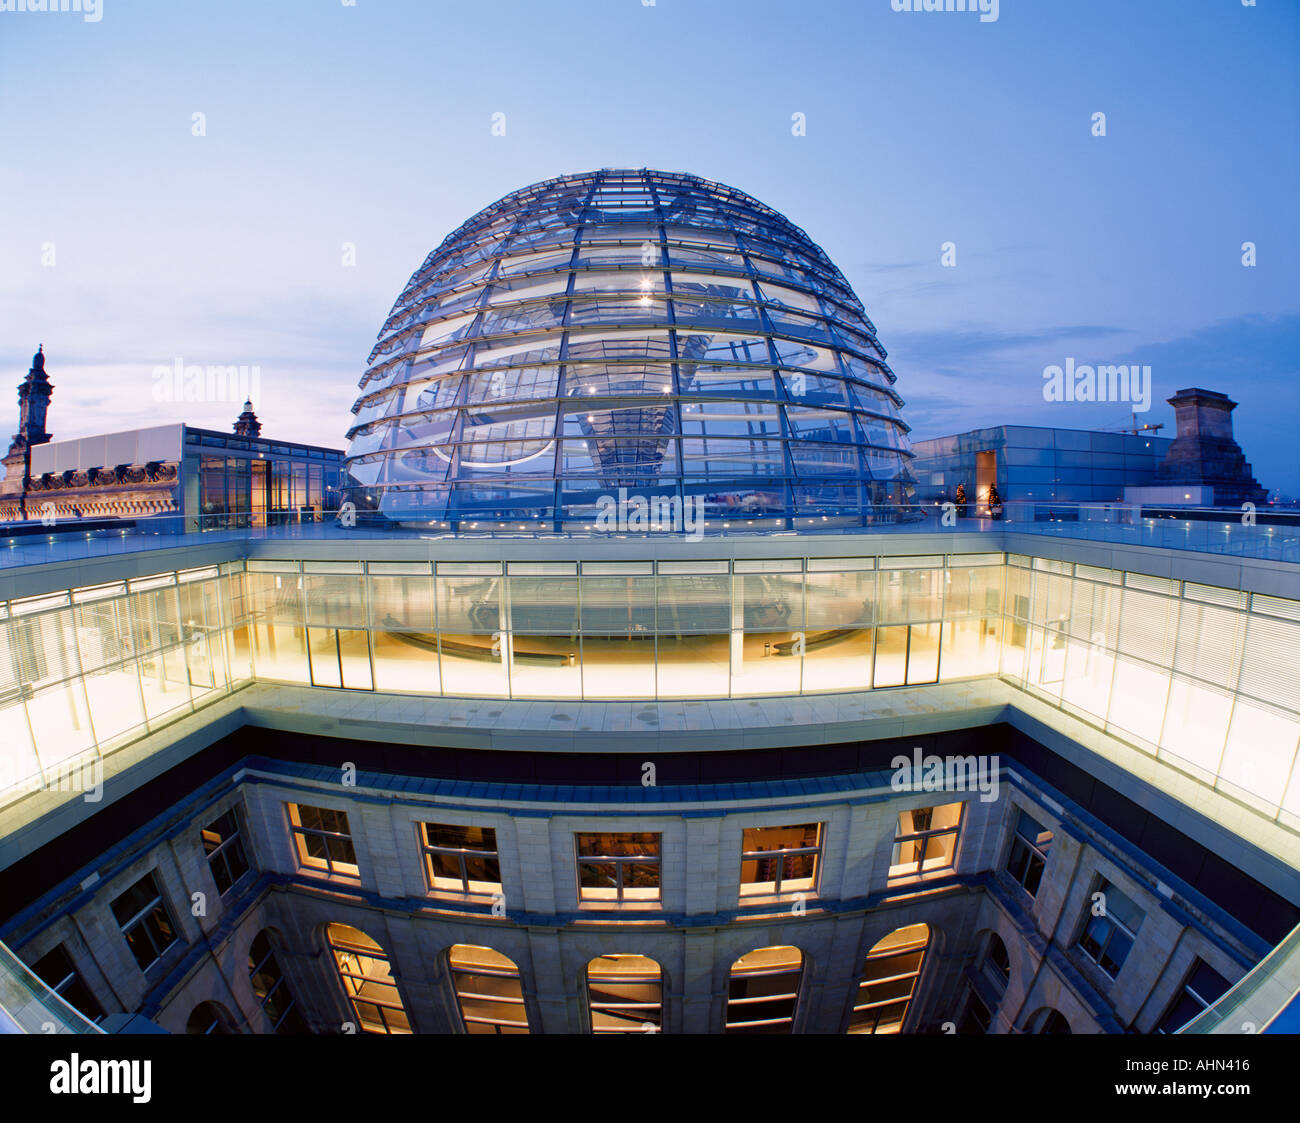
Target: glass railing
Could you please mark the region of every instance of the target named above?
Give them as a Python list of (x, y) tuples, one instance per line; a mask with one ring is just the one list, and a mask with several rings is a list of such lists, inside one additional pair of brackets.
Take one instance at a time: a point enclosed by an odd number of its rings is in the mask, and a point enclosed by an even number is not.
[(354, 540), (359, 538), (556, 539), (598, 540), (651, 538), (701, 541), (719, 538), (838, 534), (976, 533), (990, 536), (989, 550), (1003, 550), (1006, 533), (1027, 534), (1300, 563), (1300, 509), (1263, 507), (1248, 515), (1239, 509), (1125, 505), (1121, 503), (1073, 504), (1044, 501), (1008, 501), (995, 518), (986, 504), (881, 506), (867, 519), (827, 515), (774, 521), (743, 514), (705, 517), (696, 535), (637, 519), (636, 512), (606, 524), (521, 521), (500, 511), (486, 511), (477, 517), (398, 524), (372, 512), (356, 512), (343, 520), (337, 512), (272, 511), (249, 514), (211, 514), (189, 519), (174, 515), (134, 519), (106, 526), (102, 520), (87, 528), (72, 520), (47, 527), (38, 523), (0, 524), (0, 569), (226, 541)]
[(0, 942), (0, 1033), (48, 1034), (59, 1033), (98, 1034), (104, 1031), (81, 1014), (50, 988), (5, 946)]
[(1055, 504), (1020, 505), (1008, 503), (1003, 528), (1008, 531), (1066, 538), (1300, 563), (1300, 509), (1262, 508), (1251, 514), (1232, 508), (1180, 508), (1148, 505), (1140, 508), (1116, 504), (1062, 506)]
[(1247, 1034), (1269, 1032), (1269, 1027), (1279, 1020), (1293, 1003), (1300, 1001), (1300, 925), (1266, 957), (1216, 1002), (1178, 1031), (1184, 1034)]

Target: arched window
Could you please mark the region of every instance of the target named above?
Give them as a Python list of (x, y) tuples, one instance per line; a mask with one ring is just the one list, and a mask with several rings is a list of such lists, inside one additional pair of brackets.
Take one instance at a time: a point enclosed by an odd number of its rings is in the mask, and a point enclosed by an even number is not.
[(992, 1021), (992, 1013), (987, 1004), (973, 988), (968, 988), (965, 1008), (961, 1020), (957, 1023), (956, 1032), (960, 1034), (988, 1034)]
[(489, 948), (473, 945), (455, 945), (447, 952), (451, 979), (465, 1031), (470, 1034), (528, 1034), (529, 1030), (519, 969), (511, 959)]
[(1047, 1034), (1064, 1035), (1072, 1032), (1068, 1022), (1060, 1012), (1050, 1007), (1043, 1007), (1032, 1016), (1028, 1024), (1028, 1032), (1034, 1034)]
[(930, 929), (923, 923), (898, 928), (875, 944), (867, 954), (850, 1021), (848, 1032), (858, 1034), (897, 1034), (901, 1032), (924, 962), (930, 939)]
[(996, 933), (990, 933), (985, 956), (988, 972), (996, 984), (1000, 993), (1005, 990), (1010, 981), (1010, 965), (1009, 954), (1004, 942)]
[(662, 1027), (662, 970), (655, 960), (635, 954), (610, 954), (591, 959), (587, 968), (588, 998), (593, 1033), (658, 1032)]
[(792, 946), (772, 946), (754, 950), (736, 960), (731, 969), (726, 1017), (726, 1033), (792, 1033), (803, 966), (803, 952)]
[(186, 1024), (186, 1033), (191, 1035), (232, 1034), (236, 1032), (233, 1026), (233, 1021), (228, 1011), (218, 1003), (206, 1000), (195, 1007)]
[(411, 1030), (399, 993), (392, 976), (390, 961), (380, 946), (363, 932), (344, 924), (334, 923), (327, 927), (327, 940), (335, 961), (343, 988), (351, 1003), (359, 1029), (364, 1032), (380, 1034), (409, 1034)]
[(263, 929), (252, 941), (249, 952), (248, 967), (251, 987), (261, 1010), (265, 1012), (275, 1034), (302, 1034), (308, 1031), (277, 960), (270, 929)]

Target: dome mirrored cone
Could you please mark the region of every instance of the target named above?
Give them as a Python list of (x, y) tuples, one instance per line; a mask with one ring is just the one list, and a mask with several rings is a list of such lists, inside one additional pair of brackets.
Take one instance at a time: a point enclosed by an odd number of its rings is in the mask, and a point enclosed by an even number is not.
[(699, 531), (759, 530), (854, 526), (893, 519), (912, 496), (911, 453), (893, 373), (860, 301), (826, 254), (782, 214), (733, 188), (677, 172), (605, 170), (561, 177), (516, 190), (472, 217), (427, 257), (395, 302), (361, 379), (347, 461), (363, 503), (400, 522), (469, 531)]

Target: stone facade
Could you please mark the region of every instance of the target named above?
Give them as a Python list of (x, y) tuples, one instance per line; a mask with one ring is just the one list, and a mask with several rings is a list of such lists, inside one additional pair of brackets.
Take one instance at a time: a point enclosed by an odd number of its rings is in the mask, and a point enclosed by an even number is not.
[[(135, 846), (73, 876), (12, 922), (3, 937), (32, 963), (60, 942), (106, 1012), (137, 1011), (180, 1034), (199, 1002), (216, 1002), (238, 1032), (271, 1031), (249, 979), (249, 948), (259, 932), (270, 928), (278, 962), (300, 1011), (314, 1032), (353, 1032), (357, 1024), (325, 939), (326, 926), (341, 922), (364, 932), (386, 952), (412, 1029), (425, 1034), (463, 1031), (445, 953), (455, 943), (489, 947), (518, 965), (531, 1032), (589, 1033), (585, 986), (587, 963), (596, 956), (632, 953), (650, 957), (663, 968), (663, 1031), (716, 1034), (725, 1026), (730, 967), (741, 956), (760, 947), (791, 944), (804, 954), (794, 1032), (844, 1032), (868, 950), (899, 927), (925, 923), (931, 937), (903, 1031), (954, 1033), (976, 993), (993, 1013), (989, 1032), (1032, 1032), (1055, 1010), (1074, 1032), (1149, 1032), (1159, 1023), (1198, 957), (1233, 982), (1258, 960), (1262, 950), (1189, 887), (1167, 883), (1118, 839), (1095, 829), (1025, 775), (1005, 770), (994, 801), (973, 793), (897, 793), (874, 785), (814, 801), (808, 795), (698, 807), (642, 805), (636, 808), (485, 800), (478, 806), (455, 806), (391, 789), (351, 788), (244, 769), (226, 783), (169, 810), (137, 833)], [(573, 833), (584, 830), (661, 832), (662, 900), (653, 908), (593, 909), (578, 898)], [(741, 837), (745, 827), (823, 822), (821, 873), (799, 908), (792, 896), (739, 900)], [(505, 916), (455, 893), (430, 893), (417, 833), (423, 821), (494, 827), (497, 835)], [(917, 876), (889, 876), (899, 810), (954, 800), (966, 803), (954, 866)], [(112, 911), (112, 900), (148, 870), (154, 870), (179, 939), (143, 973), (132, 958)], [(346, 811), (360, 877), (323, 876), (301, 868), (289, 827), (289, 802)], [(1144, 913), (1134, 946), (1113, 980), (1079, 949), (1077, 940), (1102, 877), (1133, 899)], [(199, 830), (234, 807), (251, 870), (221, 896), (208, 866)], [(1005, 870), (1019, 811), (1026, 810), (1054, 835), (1037, 894), (1031, 896)], [(1002, 980), (987, 957), (995, 934), (1007, 948), (1010, 972)]]
[(31, 447), (52, 440), (45, 424), (53, 388), (44, 369), (43, 346), (33, 358), (32, 366), (19, 389), (19, 428), (3, 460), (3, 476), (0, 480), (0, 522), (17, 522), (39, 519), (51, 524), (56, 520), (143, 517), (180, 511), (177, 483), (180, 475), (180, 462), (153, 461), (143, 464), (121, 464), (31, 475)]
[(24, 519), (131, 518), (178, 512), (181, 508), (177, 493), (180, 465), (176, 462), (152, 462), (142, 465), (119, 465), (109, 468), (91, 468), (85, 471), (48, 472), (28, 480), (28, 486), (14, 490), (8, 478), (0, 488), (0, 521), (20, 521)]

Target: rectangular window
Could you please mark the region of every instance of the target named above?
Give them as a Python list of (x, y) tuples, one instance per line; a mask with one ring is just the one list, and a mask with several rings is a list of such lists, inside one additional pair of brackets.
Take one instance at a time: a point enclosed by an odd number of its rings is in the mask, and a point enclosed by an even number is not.
[(113, 901), (112, 910), (129, 947), (142, 971), (152, 966), (177, 939), (175, 929), (163, 901), (154, 873), (149, 872)]
[(769, 895), (799, 891), (810, 892), (816, 889), (822, 838), (822, 823), (813, 823), (788, 826), (745, 829), (743, 833), (740, 896)]
[(1198, 958), (1194, 962), (1186, 982), (1162, 1020), (1156, 1028), (1157, 1033), (1173, 1034), (1180, 1029), (1207, 1008), (1215, 1003), (1231, 986), (1219, 973)]
[(901, 812), (889, 870), (889, 877), (913, 876), (954, 867), (964, 803), (957, 802), (933, 807), (918, 808)]
[(576, 840), (580, 900), (617, 902), (656, 901), (660, 898), (660, 855), (661, 835), (657, 833), (577, 833)]
[(423, 823), (422, 827), (426, 872), (430, 889), (467, 893), (490, 894), (502, 891), (495, 829), (469, 826)]
[(104, 1015), (102, 1008), (90, 991), (75, 968), (63, 944), (58, 944), (32, 967), (33, 972), (55, 992), (86, 1018), (98, 1022)]
[(1143, 919), (1143, 913), (1137, 905), (1109, 882), (1103, 880), (1090, 902), (1090, 914), (1078, 942), (1080, 949), (1110, 977), (1115, 978), (1122, 967), (1133, 944)]
[(1019, 814), (1007, 868), (1012, 877), (1023, 887), (1030, 897), (1036, 896), (1054, 834), (1022, 810)]
[(248, 871), (249, 867), (241, 841), (236, 813), (232, 807), (201, 831), (201, 839), (208, 863), (219, 892), (222, 896)]
[(302, 867), (353, 878), (359, 877), (359, 869), (349, 828), (348, 817), (345, 812), (305, 805), (289, 804), (288, 809), (299, 860)]

